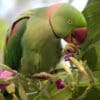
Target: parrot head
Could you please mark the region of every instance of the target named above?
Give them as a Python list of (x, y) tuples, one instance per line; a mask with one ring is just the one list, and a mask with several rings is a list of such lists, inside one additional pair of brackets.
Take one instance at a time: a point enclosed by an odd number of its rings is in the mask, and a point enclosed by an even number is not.
[(62, 38), (68, 42), (72, 42), (71, 39), (74, 39), (72, 40), (76, 43), (74, 44), (79, 44), (83, 43), (87, 36), (87, 24), (85, 19), (83, 15), (75, 8), (68, 4), (59, 4), (57, 5), (52, 7), (50, 10), (48, 16), (49, 14), (49, 19), (52, 26), (53, 30), (57, 37)]

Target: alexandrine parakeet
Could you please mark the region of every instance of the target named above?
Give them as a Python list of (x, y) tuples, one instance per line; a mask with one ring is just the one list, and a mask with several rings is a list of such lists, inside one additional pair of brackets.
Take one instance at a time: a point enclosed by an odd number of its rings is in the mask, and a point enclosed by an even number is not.
[(83, 15), (75, 8), (68, 4), (56, 4), (58, 5), (53, 5), (49, 7), (40, 8), (34, 9), (22, 14), (22, 15), (18, 17), (17, 21), (15, 21), (8, 33), (9, 33), (7, 38), (6, 43), (4, 58), (4, 63), (13, 68), (14, 69), (18, 70), (28, 75), (30, 75), (33, 73), (45, 72), (49, 72), (51, 68), (56, 66), (56, 65), (59, 61), (61, 56), (61, 52), (62, 48), (61, 49), (60, 39), (64, 39), (69, 41), (68, 38), (69, 35), (79, 42), (77, 43), (81, 43), (85, 40), (87, 32), (87, 24), (85, 19)]

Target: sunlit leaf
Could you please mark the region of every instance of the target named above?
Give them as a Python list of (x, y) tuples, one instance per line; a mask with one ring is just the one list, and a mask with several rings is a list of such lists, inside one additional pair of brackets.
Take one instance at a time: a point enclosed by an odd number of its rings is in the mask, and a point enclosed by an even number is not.
[(22, 100), (28, 100), (28, 97), (27, 99), (26, 93), (21, 83), (19, 83), (19, 88), (18, 86), (19, 90), (19, 95), (21, 99)]
[(83, 51), (82, 49), (83, 55), (83, 59), (86, 60), (87, 60), (88, 65), (91, 69), (93, 71), (97, 71), (99, 70), (100, 72), (100, 51), (99, 53), (100, 47), (100, 5), (99, 7), (100, 3), (100, 0), (89, 0), (89, 1), (83, 13), (86, 18), (88, 25), (89, 32), (88, 33), (88, 37), (83, 47)]
[(13, 95), (13, 100), (19, 100), (17, 96), (14, 94)]
[(0, 91), (0, 100), (6, 100), (2, 93)]

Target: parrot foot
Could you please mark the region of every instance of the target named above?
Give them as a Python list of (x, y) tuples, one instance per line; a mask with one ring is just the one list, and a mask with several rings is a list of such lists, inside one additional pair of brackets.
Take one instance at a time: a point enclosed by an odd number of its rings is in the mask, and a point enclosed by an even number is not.
[(73, 43), (68, 43), (64, 48), (62, 51), (62, 55), (66, 54), (66, 52), (71, 52), (75, 53), (75, 52), (79, 53), (79, 46), (74, 45)]
[(34, 79), (39, 79), (46, 80), (54, 78), (55, 76), (46, 72), (41, 72), (39, 73), (33, 74), (32, 77)]

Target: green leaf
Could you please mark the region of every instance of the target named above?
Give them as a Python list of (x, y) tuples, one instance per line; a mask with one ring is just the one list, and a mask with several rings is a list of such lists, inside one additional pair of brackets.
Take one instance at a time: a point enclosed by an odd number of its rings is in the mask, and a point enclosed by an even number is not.
[[(46, 96), (46, 94), (45, 96), (42, 90), (41, 90), (39, 94), (36, 94), (36, 96), (32, 95), (30, 100), (77, 100), (77, 99), (81, 94), (82, 96), (82, 94), (85, 90), (89, 84), (87, 79), (88, 78), (84, 76), (84, 77), (80, 83), (77, 87), (76, 90), (72, 90), (72, 89), (71, 87), (67, 87), (63, 89), (57, 89), (55, 83), (56, 80), (53, 80), (53, 83), (49, 85), (51, 86), (48, 87), (48, 94), (51, 98), (52, 99), (48, 99)], [(100, 96), (100, 77), (99, 79), (100, 75), (100, 71), (96, 71), (94, 72), (93, 73), (93, 74), (95, 82), (93, 86), (89, 91), (85, 97), (84, 96), (83, 100), (99, 100)], [(47, 83), (45, 81), (44, 87), (45, 87)], [(65, 77), (62, 77), (63, 78), (65, 79), (66, 76), (68, 78), (65, 73)], [(60, 75), (62, 75), (61, 73)], [(59, 77), (61, 78), (61, 76)]]
[(88, 39), (87, 37), (86, 41), (83, 46), (81, 51), (83, 55), (82, 59), (87, 60), (88, 65), (91, 69), (93, 71), (97, 71), (99, 70), (100, 72), (100, 51), (99, 53), (100, 47), (100, 5), (99, 7), (100, 3), (100, 0), (88, 0), (88, 3), (84, 11), (83, 12), (83, 13), (86, 18), (88, 25), (88, 31), (89, 29), (88, 35)]
[(0, 91), (0, 100), (6, 100), (2, 93)]
[(26, 93), (21, 83), (19, 81), (19, 88), (18, 86), (19, 90), (19, 95), (21, 99), (22, 100), (28, 100), (27, 95), (26, 97)]
[(14, 94), (13, 95), (13, 100), (19, 100), (17, 96)]

